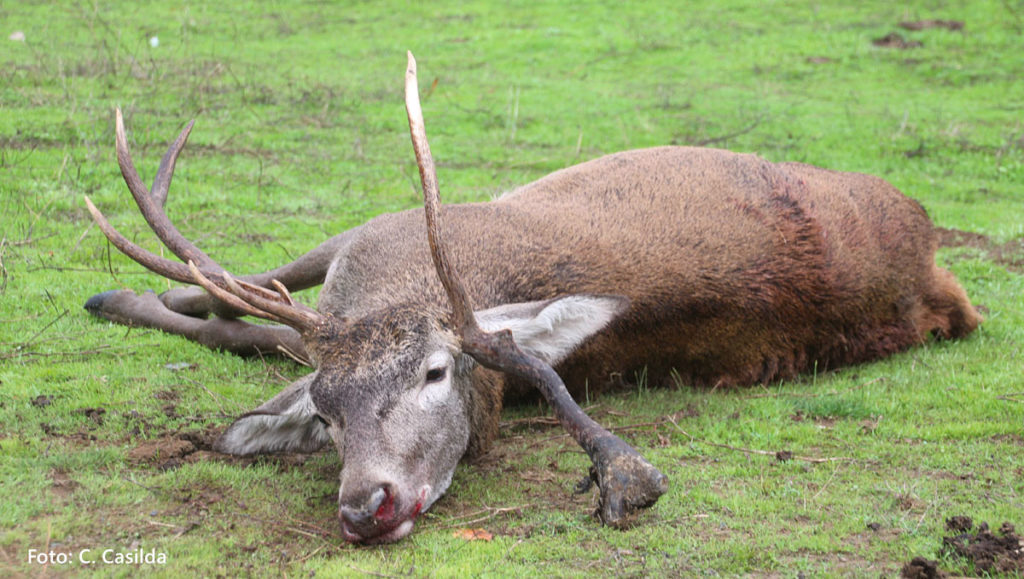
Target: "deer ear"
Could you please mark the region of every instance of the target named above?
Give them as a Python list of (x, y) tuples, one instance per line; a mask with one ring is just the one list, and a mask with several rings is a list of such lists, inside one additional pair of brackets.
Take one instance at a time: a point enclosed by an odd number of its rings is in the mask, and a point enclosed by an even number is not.
[(489, 332), (506, 329), (511, 331), (517, 345), (525, 351), (552, 365), (559, 363), (591, 336), (599, 331), (628, 308), (629, 300), (625, 296), (576, 294), (549, 300), (509, 304), (475, 312), (476, 319), (482, 329)]
[(245, 455), (290, 452), (310, 453), (316, 451), (331, 439), (324, 424), (319, 418), (308, 389), (313, 381), (315, 373), (295, 381), (276, 396), (254, 410), (241, 416), (217, 439), (213, 449), (224, 454)]

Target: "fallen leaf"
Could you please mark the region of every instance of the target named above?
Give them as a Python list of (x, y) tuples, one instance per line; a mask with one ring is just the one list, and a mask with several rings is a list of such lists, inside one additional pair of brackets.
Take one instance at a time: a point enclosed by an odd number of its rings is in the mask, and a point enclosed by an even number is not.
[(462, 539), (468, 541), (472, 541), (481, 540), (490, 542), (493, 538), (493, 534), (481, 528), (475, 529), (466, 528), (458, 530), (453, 533), (453, 537)]

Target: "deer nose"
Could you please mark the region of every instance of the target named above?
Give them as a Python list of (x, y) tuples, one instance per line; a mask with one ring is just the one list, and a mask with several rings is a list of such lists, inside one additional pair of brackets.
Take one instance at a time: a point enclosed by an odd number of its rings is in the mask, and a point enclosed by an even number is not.
[(388, 521), (394, 516), (395, 506), (395, 495), (394, 486), (388, 483), (379, 484), (369, 492), (363, 495), (366, 499), (360, 505), (357, 501), (347, 500), (339, 506), (339, 515), (347, 529), (363, 536), (380, 522)]

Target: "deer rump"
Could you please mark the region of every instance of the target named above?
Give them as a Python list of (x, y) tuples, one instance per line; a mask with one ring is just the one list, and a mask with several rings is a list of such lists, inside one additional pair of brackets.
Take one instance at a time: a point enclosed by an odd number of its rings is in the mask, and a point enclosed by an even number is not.
[[(949, 273), (934, 264), (937, 237), (923, 208), (881, 179), (862, 174), (834, 172), (802, 164), (772, 164), (756, 156), (703, 148), (665, 147), (612, 154), (555, 173), (487, 203), (444, 206), (445, 230), (459, 274), (479, 308), (580, 294), (610, 294), (628, 296), (631, 306), (556, 367), (572, 393), (579, 394), (644, 376), (650, 381), (715, 386), (743, 385), (790, 378), (813, 367), (819, 370), (876, 359), (924, 341), (931, 332), (945, 338), (964, 336), (979, 322), (966, 296)], [(428, 299), (442, 306), (445, 298), (431, 262), (420, 210), (378, 216), (357, 230), (348, 246), (340, 251), (320, 295), (319, 310), (357, 318), (391, 303)], [(505, 389), (506, 400), (531, 393), (532, 388), (513, 380)]]
[[(353, 542), (393, 542), (411, 533), (416, 517), (445, 492), (461, 457), (485, 450), (496, 435), (502, 402), (539, 388), (558, 419), (592, 459), (591, 475), (600, 489), (597, 514), (607, 525), (624, 526), (636, 510), (652, 505), (667, 489), (667, 478), (629, 446), (586, 416), (568, 394), (633, 380), (635, 371), (650, 381), (727, 386), (786, 379), (811, 368), (819, 370), (879, 358), (936, 336), (953, 339), (971, 332), (982, 321), (951, 274), (935, 265), (936, 234), (922, 207), (879, 178), (709, 149), (668, 147), (617, 153), (565, 169), (487, 203), (441, 206), (415, 85), (415, 62), (410, 54), (405, 97), (427, 210), (386, 214), (333, 238), (289, 265), (238, 281), (183, 236), (162, 211), (177, 158), (193, 125), (189, 124), (164, 156), (150, 192), (132, 165), (120, 110), (117, 114), (117, 161), (140, 210), (162, 243), (189, 266), (147, 252), (118, 233), (87, 198), (88, 208), (108, 239), (130, 258), (165, 277), (204, 287), (138, 296), (131, 292), (104, 292), (85, 303), (91, 313), (122, 323), (160, 328), (213, 346), (243, 352), (282, 349), (313, 362), (315, 370), (228, 427), (215, 447), (234, 454), (316, 449), (332, 439), (342, 459), (339, 514), (343, 538)], [(317, 311), (293, 301), (288, 291), (322, 284)], [(197, 320), (211, 312), (227, 318), (246, 314), (282, 322), (285, 326), (258, 326), (235, 320)]]

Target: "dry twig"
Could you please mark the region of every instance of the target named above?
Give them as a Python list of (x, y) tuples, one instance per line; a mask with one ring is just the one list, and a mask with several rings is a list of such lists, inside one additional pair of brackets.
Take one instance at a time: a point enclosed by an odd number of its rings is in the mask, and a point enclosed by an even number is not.
[(724, 142), (737, 137), (750, 133), (760, 125), (765, 115), (762, 114), (751, 124), (746, 127), (730, 133), (716, 137), (708, 138), (693, 143), (693, 146), (703, 147)]
[[(481, 522), (489, 520), (500, 514), (519, 511), (535, 506), (532, 504), (520, 505), (522, 506), (494, 508), (496, 507), (487, 507), (483, 509), (452, 518), (450, 523), (439, 529), (447, 529), (459, 527), (466, 527)], [(476, 518), (466, 521), (462, 520), (470, 517), (474, 517), (486, 512), (485, 516)]]
[[(706, 445), (752, 454), (780, 457), (785, 451), (769, 451), (736, 447), (720, 443), (716, 443), (701, 439), (690, 434), (681, 428), (672, 417), (668, 416), (667, 421), (671, 423), (679, 432), (690, 438), (692, 442), (699, 442)], [(828, 457), (822, 458), (799, 456), (786, 453), (786, 459), (793, 459), (813, 463), (823, 463), (843, 461), (854, 461), (854, 457)]]

